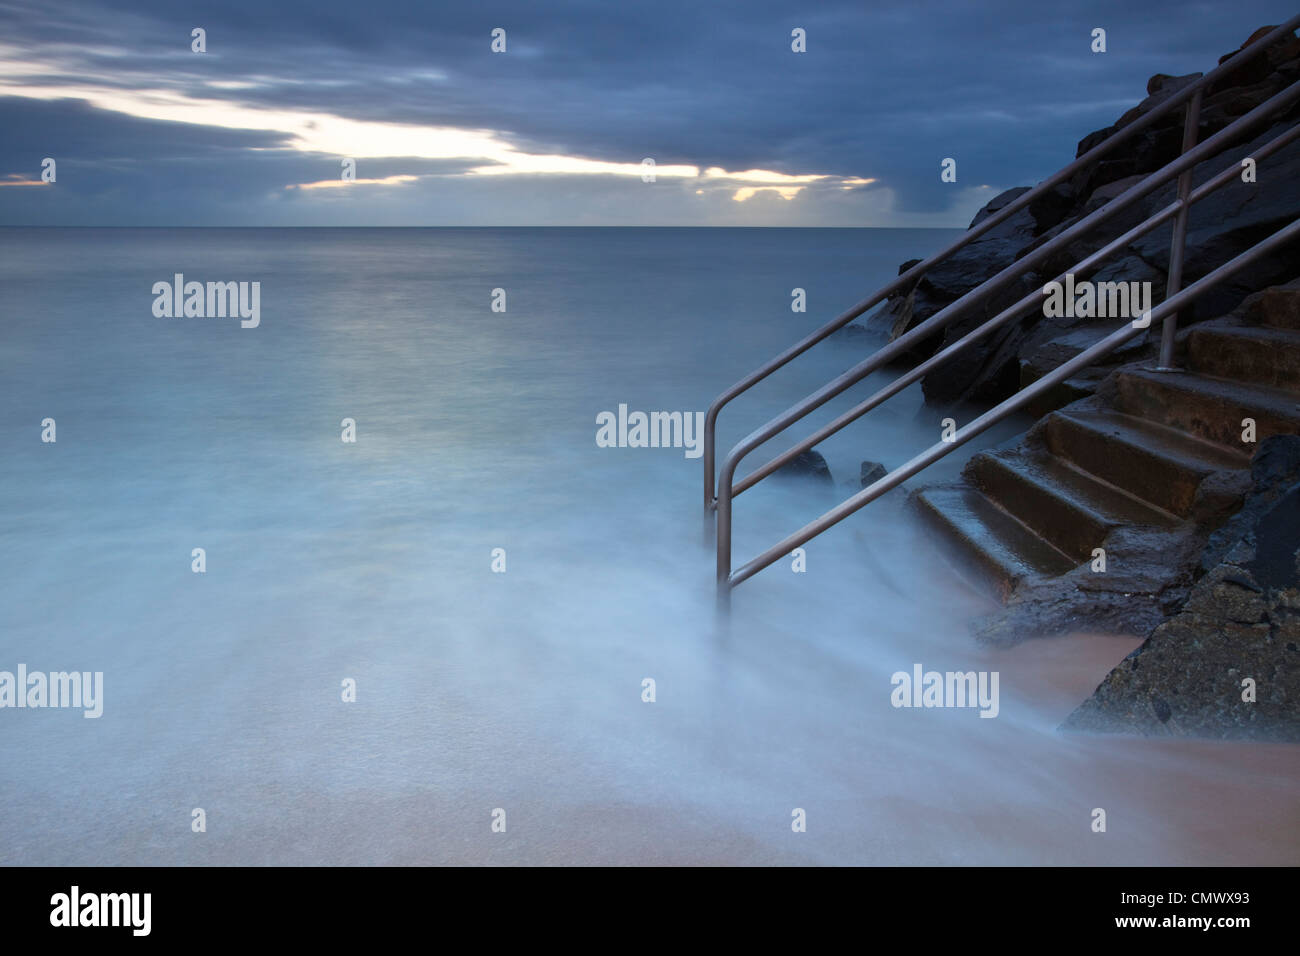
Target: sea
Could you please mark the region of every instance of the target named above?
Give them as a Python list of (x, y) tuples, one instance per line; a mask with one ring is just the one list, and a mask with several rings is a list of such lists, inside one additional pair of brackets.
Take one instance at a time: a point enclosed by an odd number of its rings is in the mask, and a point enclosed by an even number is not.
[[(969, 624), (996, 607), (956, 573), (907, 508), (907, 489), (954, 477), (974, 448), (1010, 439), (1025, 423), (1010, 421), (737, 587), (728, 614), (718, 610), (697, 445), (598, 441), (602, 414), (680, 412), (688, 425), (731, 383), (896, 276), (900, 262), (942, 249), (954, 231), (866, 229), (8, 229), (0, 229), (0, 672), (102, 674), (97, 707), (0, 707), (0, 862), (7, 865), (392, 864), (1236, 865), (1300, 863), (1300, 749), (1286, 745), (1061, 733), (1059, 724), (1140, 641), (1112, 634), (1032, 635), (1010, 649), (977, 645)], [(862, 461), (895, 467), (939, 440), (941, 416), (913, 386), (822, 445), (832, 482), (768, 479), (736, 500), (734, 566), (739, 566), (858, 490)], [(877, 347), (870, 335), (838, 333), (722, 410), (718, 455)], [(928, 671), (998, 675), (997, 707), (897, 707), (895, 674)], [(257, 317), (166, 314), (177, 275), (184, 283), (258, 283)], [(760, 465), (898, 374), (882, 370), (748, 457), (739, 474)]]

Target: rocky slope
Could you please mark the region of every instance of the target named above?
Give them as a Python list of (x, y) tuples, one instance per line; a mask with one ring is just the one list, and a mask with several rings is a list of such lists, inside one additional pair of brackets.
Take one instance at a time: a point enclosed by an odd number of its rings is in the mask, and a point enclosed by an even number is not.
[[(1085, 169), (921, 277), (912, 288), (893, 297), (865, 322), (872, 331), (894, 339), (1180, 155), (1185, 110), (1179, 109), (1102, 160)], [(997, 331), (922, 381), (928, 403), (945, 407), (960, 402), (995, 403), (1065, 361), (1114, 328), (1112, 320), (1046, 319), (1037, 311)], [(1183, 281), (1187, 285), (1300, 215), (1300, 140), (1259, 162), (1255, 183), (1231, 183), (1191, 209)], [(1207, 90), (1200, 112), (1199, 143), (1300, 78), (1300, 38), (1277, 43)], [(1156, 190), (1104, 226), (1095, 237), (1074, 244), (937, 335), (914, 352), (913, 358), (925, 357), (985, 321), (1175, 198), (1176, 182)], [(1166, 224), (1130, 245), (1093, 276), (1094, 280), (1152, 281), (1156, 303), (1163, 299), (1169, 261), (1170, 228)], [(1251, 292), (1295, 276), (1294, 252), (1259, 263), (1209, 294), (1180, 316), (1180, 326), (1225, 314)], [(1194, 186), (1240, 161), (1300, 118), (1300, 103), (1264, 122), (1246, 139), (1195, 169)], [(1110, 127), (1088, 134), (1079, 144), (1076, 157), (1152, 109), (1202, 74), (1179, 77), (1157, 74), (1148, 82), (1148, 96)], [(1059, 397), (1060, 404), (1090, 391), (1108, 370), (1101, 369), (1074, 382)], [(1024, 186), (996, 196), (972, 221), (972, 226), (1028, 190)], [(1129, 363), (1154, 344), (1140, 343), (1113, 358)], [(1273, 28), (1256, 30), (1242, 50)]]

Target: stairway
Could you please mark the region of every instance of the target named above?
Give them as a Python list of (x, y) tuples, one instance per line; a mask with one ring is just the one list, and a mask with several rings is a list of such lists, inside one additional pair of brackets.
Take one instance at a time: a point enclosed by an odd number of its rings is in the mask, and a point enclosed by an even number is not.
[(1159, 372), (1137, 364), (1117, 370), (1095, 394), (1051, 413), (1012, 446), (977, 454), (968, 462), (958, 482), (923, 489), (911, 498), (926, 524), (947, 547), (959, 572), (1005, 602), (1020, 591), (1087, 566), (1116, 531), (1184, 531), (1207, 519), (1202, 486), (1211, 476), (1248, 471), (1253, 445), (1242, 441), (1243, 418), (1256, 420), (1256, 443), (1273, 434), (1300, 432), (1300, 291), (1292, 286), (1272, 289), (1247, 301), (1241, 313), (1193, 326), (1178, 337), (1183, 370)]

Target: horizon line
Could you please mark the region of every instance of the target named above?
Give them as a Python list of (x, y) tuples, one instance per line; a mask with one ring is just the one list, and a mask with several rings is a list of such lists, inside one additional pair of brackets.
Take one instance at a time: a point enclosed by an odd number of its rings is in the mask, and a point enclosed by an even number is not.
[(816, 226), (796, 225), (784, 226), (762, 225), (521, 225), (275, 225), (116, 225), (46, 224), (0, 224), (0, 229), (766, 229), (851, 230), (866, 229), (889, 230), (947, 230), (966, 231), (970, 226)]

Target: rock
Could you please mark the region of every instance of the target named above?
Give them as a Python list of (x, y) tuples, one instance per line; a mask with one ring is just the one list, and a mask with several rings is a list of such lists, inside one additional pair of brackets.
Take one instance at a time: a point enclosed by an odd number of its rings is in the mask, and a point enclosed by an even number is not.
[(1028, 209), (1035, 222), (1035, 234), (1038, 235), (1061, 221), (1077, 203), (1078, 197), (1076, 191), (1067, 183), (1061, 183), (1029, 203)]
[[(896, 339), (939, 312), (945, 307), (1013, 262), (1017, 254), (1036, 234), (1039, 227), (1032, 208), (1020, 211), (927, 272), (910, 288), (891, 297), (870, 323), (878, 327), (888, 325), (890, 340)], [(972, 227), (1028, 191), (1029, 187), (1019, 187), (1000, 194), (979, 211), (971, 222)], [(942, 332), (927, 339), (908, 351), (906, 358), (913, 363), (923, 360), (933, 354), (945, 340)], [(900, 274), (917, 263), (913, 259), (900, 270)], [(980, 314), (979, 321), (994, 313)]]
[(1171, 95), (1181, 89), (1200, 78), (1203, 74), (1199, 73), (1193, 73), (1181, 76), (1173, 76), (1166, 74), (1156, 74), (1148, 80), (1147, 92), (1150, 97), (1162, 92)]
[(1005, 191), (992, 199), (976, 213), (968, 228), (972, 228), (985, 220), (991, 215), (1001, 210), (1025, 193), (1030, 191), (1030, 187), (1015, 187)]
[(865, 488), (882, 478), (888, 473), (888, 469), (881, 463), (872, 461), (862, 461), (860, 469), (860, 484), (861, 488)]
[(1300, 435), (1277, 435), (1265, 439), (1251, 460), (1251, 479), (1252, 489), (1245, 502), (1232, 520), (1210, 535), (1199, 563), (1199, 574), (1206, 574), (1215, 566), (1228, 559), (1230, 551), (1243, 536), (1244, 528), (1257, 523), (1261, 516), (1287, 489), (1300, 482)]
[[(1112, 560), (1106, 574), (1095, 574), (1087, 562), (1064, 575), (1017, 588), (1003, 609), (972, 623), (972, 631), (979, 642), (1009, 647), (1035, 637), (1084, 632), (1144, 636), (1170, 617), (1186, 599), (1191, 585), (1189, 568), (1194, 565), (1204, 539), (1188, 524), (1169, 530), (1140, 527), (1121, 527), (1113, 531), (1100, 543)], [(1123, 555), (1122, 561), (1116, 562), (1113, 557)]]
[[(1259, 163), (1258, 183), (1224, 187), (1194, 207), (1187, 232), (1183, 279), (1185, 286), (1202, 277), (1257, 242), (1300, 216), (1300, 143), (1294, 142)], [(1263, 259), (1222, 283), (1180, 313), (1180, 325), (1228, 314), (1248, 295), (1266, 287), (1296, 278), (1295, 250), (1284, 250), (1282, 254)], [(1223, 169), (1240, 163), (1260, 146), (1289, 127), (1290, 123), (1273, 126), (1254, 137), (1248, 144), (1226, 151), (1198, 168), (1192, 179), (1197, 186)], [(1128, 247), (1140, 259), (1162, 272), (1169, 267), (1169, 236), (1159, 228)], [(1154, 191), (1140, 205), (1144, 215), (1176, 199), (1176, 183), (1170, 183)]]
[[(1254, 57), (1243, 63), (1240, 69), (1231, 72), (1207, 92), (1214, 93), (1225, 88), (1254, 84), (1267, 77), (1272, 69), (1300, 55), (1300, 42), (1293, 38), (1288, 38), (1278, 43), (1263, 57)], [(1275, 29), (1276, 25), (1258, 28), (1242, 45), (1239, 49), (1221, 57), (1218, 62), (1222, 65)]]
[(888, 343), (888, 337), (877, 330), (861, 323), (852, 322), (840, 329), (836, 335), (847, 340), (851, 340), (856, 344), (865, 344), (873, 351), (883, 347)]
[[(1260, 163), (1260, 181), (1245, 188), (1225, 187), (1195, 206), (1186, 240), (1183, 285), (1189, 285), (1255, 243), (1300, 216), (1300, 142), (1294, 142)], [(1078, 320), (1045, 319), (1036, 311), (1006, 326), (922, 381), (927, 400), (941, 405), (966, 400), (999, 401), (1019, 388), (1019, 379), (1007, 376), (1007, 363), (1023, 361), (1033, 349), (1069, 331)], [(1212, 289), (1179, 314), (1180, 327), (1227, 314), (1248, 295), (1260, 289), (1294, 279), (1296, 270), (1293, 253), (1286, 252), (1261, 260)], [(1022, 295), (1031, 290), (1030, 281), (1038, 283), (1072, 268), (1073, 264), (1105, 245), (1114, 235), (1174, 200), (1177, 186), (1171, 182), (1152, 192), (1089, 237), (1073, 243), (1048, 258), (1020, 288)], [(1139, 239), (1091, 276), (1092, 281), (1151, 281), (1155, 304), (1163, 301), (1169, 261), (1169, 230), (1160, 227)], [(1235, 166), (1284, 129), (1280, 124), (1263, 132), (1244, 145), (1225, 152), (1197, 170), (1192, 181), (1197, 186), (1224, 168)], [(1086, 202), (1098, 207), (1136, 182), (1131, 176), (1093, 191)], [(1076, 216), (1041, 234), (1025, 248), (1026, 253), (1078, 221)], [(979, 323), (962, 320), (950, 329), (945, 343)], [(996, 314), (993, 307), (984, 309), (986, 316)], [(1004, 296), (995, 305), (1010, 304)]]
[[(1035, 329), (1029, 340), (1020, 346), (1020, 384), (1022, 389), (1055, 370), (1115, 330), (1113, 325), (1085, 321), (1073, 326), (1067, 322), (1045, 321)], [(1081, 370), (1026, 407), (1029, 413), (1039, 417), (1094, 393), (1111, 369), (1105, 366), (1093, 366)], [(1112, 353), (1118, 360), (1135, 361), (1151, 348), (1139, 337)], [(1039, 344), (1035, 344), (1048, 333), (1054, 336)]]
[(774, 477), (785, 479), (809, 479), (832, 488), (834, 484), (830, 470), (823, 456), (815, 450), (809, 450), (801, 454), (774, 473)]
[[(1017, 390), (1051, 372), (1115, 330), (1114, 321), (1088, 318), (1049, 318), (1037, 316), (1032, 323), (1027, 322), (1007, 341), (1018, 357), (1020, 376)], [(1093, 392), (1117, 363), (1127, 363), (1156, 355), (1156, 346), (1154, 338), (1138, 336), (1113, 351), (1106, 361), (1084, 369), (1032, 407), (1032, 413), (1041, 415)], [(1166, 277), (1136, 256), (1130, 256), (1100, 269), (1090, 277), (1093, 282), (1120, 281), (1151, 281), (1154, 291), (1164, 288)], [(990, 367), (977, 381), (992, 378), (994, 370)]]
[(1083, 214), (1088, 214), (1126, 191), (1145, 177), (1141, 175), (1133, 175), (1104, 184), (1096, 188), (1089, 197), (1084, 207)]
[[(1079, 172), (894, 295), (867, 321), (867, 326), (896, 339), (1180, 155), (1185, 111), (1175, 110), (1100, 160)], [(1194, 207), (1187, 239), (1183, 284), (1190, 284), (1300, 215), (1300, 140), (1260, 162), (1257, 183), (1231, 183)], [(1000, 401), (1020, 389), (1025, 362), (1045, 345), (1073, 332), (1073, 323), (1046, 321), (1038, 310), (995, 331), (922, 380), (926, 402), (939, 406)], [(1176, 183), (1170, 182), (1119, 212), (1091, 234), (1056, 252), (1014, 285), (997, 291), (946, 329), (911, 348), (903, 359), (915, 365), (1036, 289), (1176, 198)], [(1198, 137), (1202, 141), (1300, 78), (1300, 40), (1293, 37), (1276, 44), (1205, 92)], [(1250, 292), (1295, 278), (1294, 250), (1260, 261), (1211, 290), (1179, 314), (1180, 327), (1226, 314)], [(1157, 228), (1115, 255), (1092, 279), (1152, 282), (1156, 304), (1163, 300), (1169, 259), (1169, 227)], [(1082, 138), (1077, 156), (1172, 97), (1202, 76), (1195, 73), (1182, 76), (1157, 74), (1148, 81), (1146, 97), (1111, 126)], [(1250, 155), (1300, 118), (1300, 101), (1270, 119), (1271, 126), (1198, 167), (1192, 179), (1196, 185)], [(1024, 194), (1029, 187), (1016, 187), (993, 198), (972, 220), (973, 227)], [(1254, 33), (1241, 50), (1258, 41), (1266, 29)], [(918, 262), (911, 259), (900, 268), (900, 275)], [(1040, 370), (1042, 354), (1029, 363)]]
[(1197, 583), (1177, 614), (1154, 629), (1145, 642), (1107, 676), (1091, 697), (1070, 715), (1062, 729), (1149, 734), (1300, 741), (1300, 559), (1300, 480), (1293, 480), (1300, 469), (1300, 436), (1284, 435), (1263, 442), (1252, 465), (1253, 490), (1242, 508), (1206, 546), (1202, 560), (1214, 565)]
[[(927, 402), (933, 405), (950, 406), (967, 402), (994, 403), (1015, 392), (1019, 382), (1019, 347), (1024, 335), (1042, 318), (1040, 310), (1005, 325), (991, 333), (967, 343), (964, 349), (922, 379), (922, 390)], [(1031, 271), (988, 297), (982, 306), (969, 310), (945, 330), (940, 344), (945, 347), (954, 343), (1019, 300), (1040, 290), (1042, 281), (1039, 275)], [(992, 275), (1006, 266), (1006, 262), (989, 271)]]
[[(1181, 149), (1183, 126), (1181, 111), (1175, 110), (1173, 114), (1134, 135), (1122, 145), (1116, 147), (1096, 163), (1077, 172), (1069, 182), (1076, 195), (1088, 196), (1099, 186), (1139, 174), (1144, 176), (1159, 169), (1178, 155)], [(1081, 141), (1080, 149), (1086, 145), (1089, 150), (1168, 97), (1159, 96), (1150, 98), (1132, 110), (1113, 126), (1095, 133)]]
[[(893, 329), (898, 323), (900, 314), (910, 293), (915, 287), (914, 283), (910, 287), (891, 296), (863, 321), (863, 327), (874, 334), (882, 335), (889, 340), (894, 339)], [(898, 269), (898, 275), (902, 276), (912, 268), (925, 260), (914, 258), (903, 262)], [(910, 301), (906, 305), (910, 310)]]
[(1209, 528), (1218, 528), (1226, 519), (1239, 510), (1251, 487), (1250, 475), (1242, 472), (1225, 472), (1209, 476), (1197, 487), (1189, 517), (1196, 522)]

